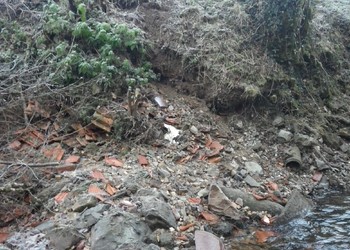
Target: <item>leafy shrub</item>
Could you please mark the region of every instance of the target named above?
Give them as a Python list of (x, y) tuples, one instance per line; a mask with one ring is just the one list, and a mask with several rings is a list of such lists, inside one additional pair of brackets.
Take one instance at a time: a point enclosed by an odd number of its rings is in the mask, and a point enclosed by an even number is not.
[(56, 84), (66, 86), (81, 80), (81, 79), (92, 80), (102, 85), (104, 90), (110, 89), (123, 88), (128, 85), (144, 84), (156, 79), (156, 76), (145, 59), (145, 44), (142, 38), (140, 29), (134, 28), (130, 28), (125, 24), (110, 24), (106, 22), (100, 22), (86, 18), (86, 7), (82, 2), (78, 7), (78, 13), (81, 17), (78, 21), (72, 18), (72, 13), (68, 13), (55, 3), (51, 3), (44, 8), (45, 18), (44, 32), (50, 42), (54, 41), (54, 49), (52, 49), (55, 72), (51, 76)]

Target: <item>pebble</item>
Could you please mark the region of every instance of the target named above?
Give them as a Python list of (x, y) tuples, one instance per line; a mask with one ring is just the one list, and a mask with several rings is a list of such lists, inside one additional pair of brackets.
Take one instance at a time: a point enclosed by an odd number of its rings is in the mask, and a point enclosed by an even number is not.
[(273, 120), (273, 123), (272, 121), (273, 126), (279, 127), (283, 125), (284, 121), (284, 119), (282, 117), (278, 116)]
[(192, 125), (190, 128), (190, 132), (195, 135), (198, 135), (199, 134), (199, 130), (197, 129), (198, 128)]
[(237, 198), (235, 201), (235, 203), (241, 207), (243, 207), (244, 203), (243, 204), (243, 199), (241, 198)]
[(278, 134), (278, 138), (282, 138), (283, 139), (287, 142), (291, 140), (293, 136), (293, 135), (290, 131), (284, 130), (280, 130)]
[(263, 169), (262, 168), (258, 163), (252, 161), (250, 162), (245, 162), (245, 167), (248, 172), (248, 173), (255, 174), (253, 173), (261, 174), (263, 173)]
[(254, 178), (249, 175), (247, 175), (244, 180), (249, 186), (254, 187), (260, 187), (260, 185)]
[(350, 147), (349, 144), (344, 143), (344, 144), (341, 145), (340, 148), (342, 151), (342, 152), (347, 153), (345, 152), (349, 152)]

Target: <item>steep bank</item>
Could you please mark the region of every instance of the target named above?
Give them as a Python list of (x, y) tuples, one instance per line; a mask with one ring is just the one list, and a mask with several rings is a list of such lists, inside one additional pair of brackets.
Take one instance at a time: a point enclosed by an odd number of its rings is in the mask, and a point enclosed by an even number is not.
[[(311, 46), (305, 52), (303, 64), (289, 67), (280, 62), (254, 39), (256, 22), (251, 15), (261, 7), (254, 1), (117, 1), (118, 7), (107, 0), (105, 5), (87, 6), (88, 26), (80, 24), (81, 15), (72, 15), (68, 22), (63, 18), (70, 6), (63, 1), (61, 8), (9, 1), (0, 5), (6, 23), (1, 21), (1, 38), (8, 46), (2, 50), (1, 94), (3, 135), (1, 156), (5, 161), (1, 166), (1, 226), (4, 233), (11, 233), (6, 244), (16, 248), (32, 246), (45, 248), (47, 243), (57, 250), (79, 245), (94, 249), (109, 245), (116, 249), (168, 249), (181, 248), (194, 249), (194, 231), (204, 229), (224, 238), (228, 248), (232, 236), (249, 236), (264, 224), (271, 224), (275, 216), (282, 212), (293, 191), (310, 196), (332, 189), (349, 189), (349, 30), (348, 19), (342, 16), (343, 6), (339, 12), (326, 2), (319, 1), (314, 8), (310, 31)], [(159, 75), (161, 84), (142, 85), (140, 99), (135, 88), (129, 92), (124, 82), (141, 84), (153, 79), (145, 60), (151, 62), (153, 70)], [(89, 44), (81, 37), (77, 40), (69, 28), (77, 23), (88, 39), (92, 34), (102, 40)], [(108, 46), (117, 46), (105, 34), (120, 35), (121, 47), (108, 50)], [(171, 139), (171, 131), (181, 131), (178, 137)], [(296, 147), (301, 156), (287, 154)], [(284, 164), (292, 156), (298, 156), (288, 165)], [(28, 18), (37, 25), (28, 26)], [(38, 47), (31, 47), (33, 41), (38, 41)], [(135, 108), (134, 117), (129, 108)]]

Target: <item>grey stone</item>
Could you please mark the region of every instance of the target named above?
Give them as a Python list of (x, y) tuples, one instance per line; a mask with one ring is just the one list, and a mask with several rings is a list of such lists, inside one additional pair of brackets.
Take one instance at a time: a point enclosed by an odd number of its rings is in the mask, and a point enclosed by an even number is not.
[[(38, 197), (34, 200), (42, 201), (46, 201), (49, 197), (53, 197), (57, 195), (62, 189), (64, 186), (70, 183), (70, 180), (68, 179), (63, 179), (59, 181), (54, 183), (54, 184), (44, 189), (35, 196)], [(41, 203), (40, 205), (42, 205)]]
[(110, 206), (111, 205), (105, 204), (98, 204), (98, 205), (92, 208), (88, 209), (84, 212), (82, 214), (80, 217), (78, 217), (75, 223), (75, 227), (78, 229), (89, 228), (98, 222), (103, 216), (103, 212), (107, 210)]
[(128, 176), (130, 177), (127, 177), (125, 181), (124, 180), (123, 185), (128, 192), (128, 193), (132, 193), (133, 194), (137, 192), (140, 188), (140, 185), (138, 180), (136, 180), (138, 179), (132, 176)]
[(237, 198), (235, 201), (235, 203), (241, 207), (245, 206), (244, 205), (243, 199), (241, 198)]
[(254, 143), (252, 147), (253, 150), (256, 151), (260, 150), (261, 149), (263, 145), (262, 145), (261, 141), (258, 141)]
[(237, 170), (240, 166), (239, 162), (238, 164), (237, 161), (233, 159), (231, 162), (230, 166), (233, 167), (231, 168)]
[(251, 174), (258, 173), (256, 174), (261, 174), (263, 173), (263, 169), (262, 168), (258, 163), (254, 162), (245, 162), (245, 167), (247, 171)]
[(235, 128), (239, 130), (243, 130), (243, 123), (240, 119), (239, 121), (237, 121), (234, 125)]
[(46, 238), (48, 238), (50, 242), (50, 246), (52, 247), (56, 250), (64, 250), (69, 249), (74, 246), (78, 243), (83, 239), (84, 239), (84, 236), (77, 231), (77, 229), (76, 229), (71, 226), (65, 226), (61, 225), (59, 226), (54, 228), (50, 230), (46, 233)]
[(342, 151), (342, 152), (347, 153), (345, 152), (349, 152), (350, 148), (349, 144), (344, 143), (344, 144), (341, 145), (340, 148)]
[(331, 147), (337, 149), (341, 146), (342, 142), (340, 138), (337, 134), (331, 133), (329, 133), (325, 132), (322, 136), (323, 139), (326, 144)]
[(249, 172), (245, 169), (241, 169), (243, 170), (240, 170), (239, 174), (243, 177), (245, 177), (248, 173)]
[(279, 127), (283, 125), (284, 121), (284, 119), (282, 117), (278, 116), (273, 120), (273, 123), (272, 121), (273, 126)]
[(141, 211), (141, 212), (150, 228), (154, 229), (159, 228), (163, 228), (167, 229), (171, 227), (176, 228), (176, 220), (171, 208), (170, 205), (165, 202), (157, 197), (151, 196), (143, 196), (139, 198), (142, 204)]
[(349, 140), (350, 138), (350, 127), (346, 127), (348, 128), (343, 128), (338, 131), (339, 136), (345, 139)]
[(244, 192), (238, 189), (229, 188), (223, 187), (221, 187), (221, 189), (226, 196), (231, 200), (236, 200), (240, 197), (243, 201), (244, 206), (248, 206), (250, 210), (255, 211), (266, 211), (273, 216), (281, 214), (283, 210), (283, 206), (277, 203), (271, 201), (265, 200), (263, 200), (259, 201), (255, 199), (253, 195)]
[(300, 134), (296, 134), (294, 138), (296, 142), (300, 144), (305, 147), (310, 147), (318, 144), (317, 140), (314, 138), (307, 135)]
[(164, 195), (156, 189), (154, 188), (148, 189), (144, 188), (137, 190), (136, 196), (141, 197), (147, 197), (151, 196), (152, 197), (156, 197), (158, 199), (163, 201), (166, 200), (166, 196), (165, 198)]
[(11, 248), (0, 247), (0, 249), (6, 250), (10, 249), (23, 250), (46, 250), (48, 249), (49, 241), (45, 236), (43, 233), (36, 234), (31, 231), (26, 231), (28, 232), (17, 232), (11, 235), (6, 241), (6, 244)]
[(254, 178), (249, 175), (247, 175), (244, 180), (249, 186), (254, 187), (260, 187), (260, 183), (257, 182)]
[(190, 132), (195, 135), (198, 135), (199, 134), (199, 130), (194, 126), (192, 125), (190, 128)]
[[(158, 246), (154, 244), (150, 244), (148, 245), (144, 243), (140, 242), (141, 243), (131, 243), (123, 244), (116, 249), (117, 250), (160, 250), (162, 249)], [(113, 250), (115, 249), (110, 249)]]
[(164, 229), (158, 229), (154, 231), (149, 237), (150, 242), (155, 244), (159, 246), (165, 247), (168, 249), (172, 249), (173, 245), (174, 247), (175, 240), (174, 235), (168, 231)]
[(276, 224), (282, 224), (287, 223), (293, 219), (299, 217), (303, 215), (313, 207), (313, 202), (302, 195), (299, 191), (295, 190), (294, 189), (283, 211), (280, 215), (276, 220)]
[(46, 221), (37, 226), (38, 227), (34, 228), (40, 232), (43, 232), (44, 233), (54, 228), (56, 224), (54, 221), (48, 220), (50, 221)]
[[(147, 224), (143, 221), (137, 216), (133, 214), (122, 212), (115, 211), (99, 220), (92, 228), (91, 233), (91, 249), (105, 250), (120, 249), (129, 249), (127, 248), (118, 248), (128, 244), (140, 244), (150, 235), (151, 231)], [(128, 248), (131, 249), (141, 249), (139, 248)]]
[(330, 169), (330, 168), (324, 161), (317, 159), (316, 160), (316, 165), (318, 170), (320, 171)]
[(284, 141), (288, 142), (289, 141), (292, 139), (293, 135), (290, 131), (284, 130), (280, 130), (277, 136), (279, 137), (277, 138), (281, 138), (285, 140)]
[(208, 196), (209, 192), (209, 190), (205, 188), (203, 189), (201, 189), (197, 194), (199, 198), (200, 196), (200, 198)]
[(218, 223), (211, 225), (210, 229), (217, 235), (219, 236), (228, 237), (232, 236), (233, 230), (234, 232), (234, 228), (233, 224), (226, 221), (219, 221)]
[(81, 212), (88, 208), (94, 207), (97, 203), (98, 202), (97, 198), (91, 195), (84, 194), (79, 196), (78, 197), (76, 201), (72, 207), (72, 211), (75, 212)]
[(159, 168), (158, 171), (159, 176), (162, 178), (166, 178), (171, 176), (170, 172), (167, 170), (163, 168)]
[(232, 168), (230, 175), (231, 173), (231, 177), (234, 177), (237, 173), (237, 171), (233, 169)]
[(11, 250), (11, 249), (2, 244), (0, 244), (0, 250)]

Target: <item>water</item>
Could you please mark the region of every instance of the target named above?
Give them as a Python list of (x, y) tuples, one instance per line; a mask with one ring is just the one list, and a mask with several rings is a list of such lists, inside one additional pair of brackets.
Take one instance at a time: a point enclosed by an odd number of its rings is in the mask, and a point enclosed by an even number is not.
[(279, 236), (272, 241), (270, 245), (277, 249), (296, 250), (303, 249), (314, 250), (323, 249), (327, 250), (350, 249), (350, 194), (333, 193), (317, 200), (317, 206), (303, 218), (293, 220), (289, 224), (277, 229)]

